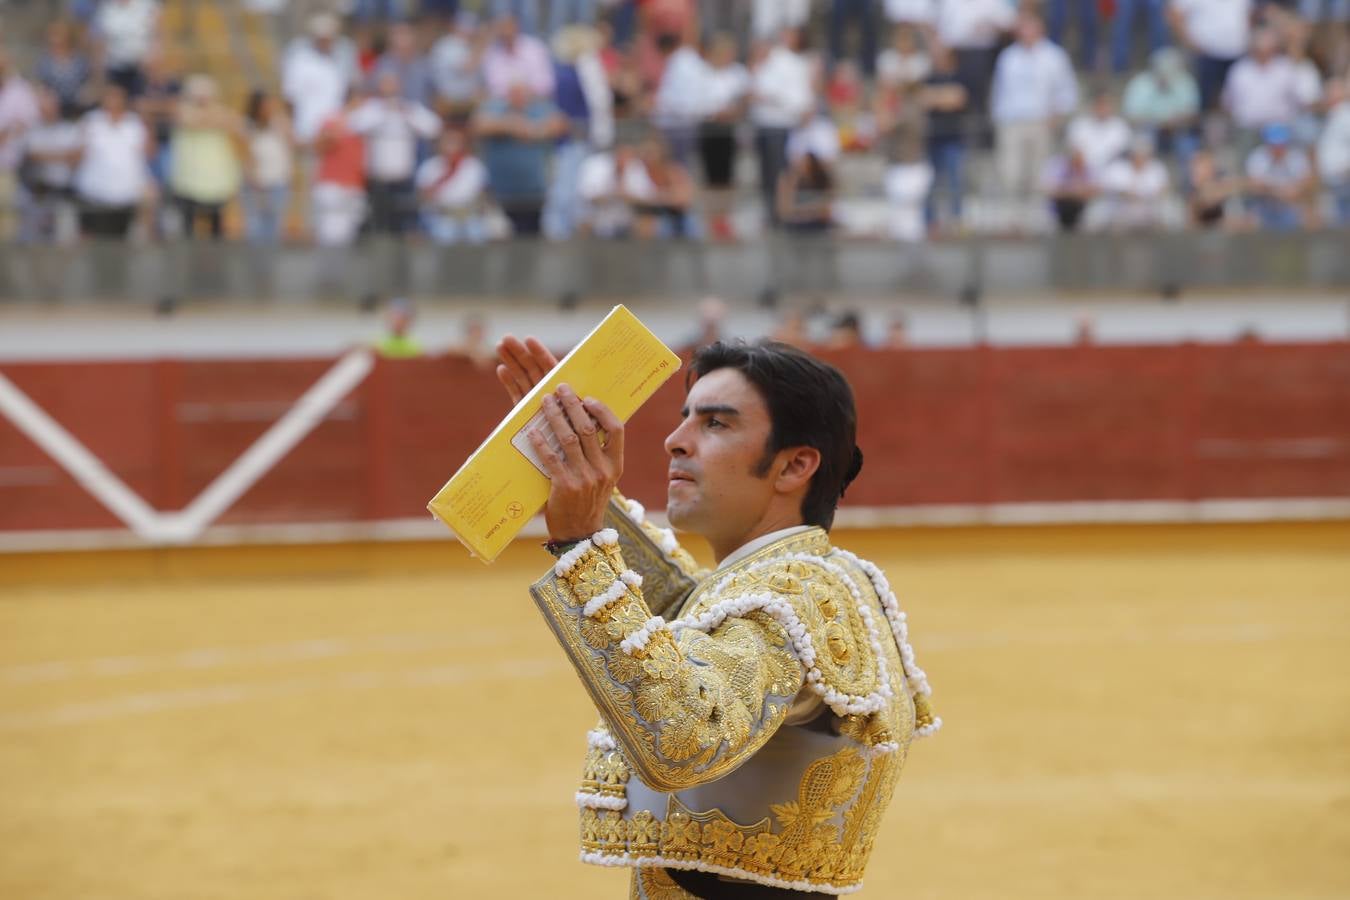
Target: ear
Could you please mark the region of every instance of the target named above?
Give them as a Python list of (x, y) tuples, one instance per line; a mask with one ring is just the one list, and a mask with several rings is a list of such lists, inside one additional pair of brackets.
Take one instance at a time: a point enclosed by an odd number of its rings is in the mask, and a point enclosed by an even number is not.
[(818, 449), (806, 446), (801, 446), (780, 451), (776, 463), (775, 489), (779, 492), (789, 494), (805, 489), (820, 466), (821, 456)]

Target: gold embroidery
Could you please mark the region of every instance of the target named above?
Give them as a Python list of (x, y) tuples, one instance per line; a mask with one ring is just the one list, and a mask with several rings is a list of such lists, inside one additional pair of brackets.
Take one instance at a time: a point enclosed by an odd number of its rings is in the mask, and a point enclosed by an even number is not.
[(655, 867), (642, 867), (634, 873), (630, 897), (639, 900), (697, 900), (696, 895), (689, 893), (677, 884), (663, 868)]

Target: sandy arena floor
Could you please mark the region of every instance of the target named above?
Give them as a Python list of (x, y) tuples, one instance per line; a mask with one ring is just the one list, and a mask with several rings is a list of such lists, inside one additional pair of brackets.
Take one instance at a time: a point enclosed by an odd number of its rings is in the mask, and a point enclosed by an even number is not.
[[(519, 547), (489, 570), (445, 545), (189, 551), (72, 557), (0, 557), (0, 898), (274, 899), (597, 898), (625, 896), (627, 874), (578, 864), (573, 794), (592, 711), (523, 590), (546, 561), (538, 548)], [(1350, 523), (1314, 525), (919, 531), (840, 534), (840, 543), (884, 565), (910, 614), (916, 651), (932, 680), (945, 731), (915, 747), (868, 873), (866, 898), (1350, 898)]]

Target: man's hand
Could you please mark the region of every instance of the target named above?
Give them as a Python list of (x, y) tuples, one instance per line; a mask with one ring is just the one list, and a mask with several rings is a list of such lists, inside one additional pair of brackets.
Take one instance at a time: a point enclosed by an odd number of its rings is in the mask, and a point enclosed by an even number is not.
[(557, 365), (557, 359), (537, 338), (527, 337), (523, 342), (512, 335), (507, 335), (497, 346), (498, 357), (501, 361), (497, 368), (497, 375), (513, 404), (518, 403), (523, 396), (547, 375), (549, 371)]
[[(529, 440), (552, 482), (545, 513), (550, 539), (554, 541), (580, 540), (602, 529), (607, 505), (622, 473), (624, 444), (623, 423), (605, 406), (593, 398), (581, 399), (564, 383), (553, 393), (545, 396), (542, 402), (546, 421), (562, 450), (556, 452), (539, 428), (528, 431)], [(601, 429), (607, 438), (602, 444)]]

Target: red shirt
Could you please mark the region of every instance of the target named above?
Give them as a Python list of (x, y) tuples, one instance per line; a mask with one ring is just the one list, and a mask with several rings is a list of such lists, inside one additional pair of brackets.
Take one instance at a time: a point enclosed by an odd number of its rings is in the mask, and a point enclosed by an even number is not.
[(347, 128), (344, 115), (339, 113), (324, 121), (319, 132), (323, 148), (319, 153), (318, 182), (335, 184), (360, 189), (365, 187), (365, 146), (362, 138)]

